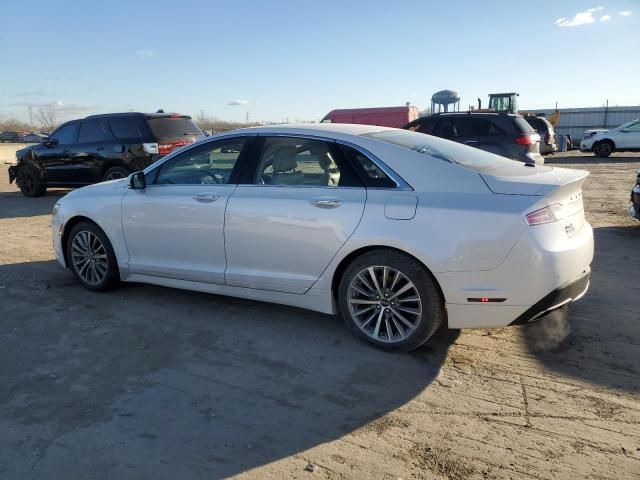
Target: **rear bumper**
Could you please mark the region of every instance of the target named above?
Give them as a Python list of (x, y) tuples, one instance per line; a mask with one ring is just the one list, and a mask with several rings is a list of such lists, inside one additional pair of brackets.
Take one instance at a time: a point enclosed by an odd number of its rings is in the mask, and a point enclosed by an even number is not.
[(590, 273), (587, 274), (575, 281), (553, 291), (528, 309), (512, 322), (508, 326), (520, 325), (530, 323), (539, 320), (554, 311), (580, 299), (588, 291), (589, 283)]
[[(561, 230), (562, 226), (557, 222), (551, 224), (528, 227), (509, 255), (498, 268), (486, 271), (464, 272), (443, 272), (435, 274), (445, 296), (449, 328), (485, 328), (502, 327), (539, 318), (548, 310), (563, 302), (567, 303), (575, 300), (587, 290), (584, 282), (588, 282), (591, 262), (593, 258), (593, 231), (587, 222), (575, 236), (569, 237)], [(505, 300), (500, 302), (472, 303), (469, 297)]]

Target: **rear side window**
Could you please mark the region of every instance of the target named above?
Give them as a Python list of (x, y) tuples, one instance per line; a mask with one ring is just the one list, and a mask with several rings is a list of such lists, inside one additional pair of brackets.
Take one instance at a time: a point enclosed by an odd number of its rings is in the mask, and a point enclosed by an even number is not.
[(105, 140), (105, 135), (102, 126), (100, 122), (82, 122), (80, 126), (79, 134), (78, 139), (78, 143), (85, 143), (100, 142)]
[(112, 132), (115, 137), (119, 139), (137, 139), (141, 137), (141, 135), (135, 119), (131, 118), (121, 119), (117, 119), (109, 120), (109, 125)]
[(397, 186), (395, 182), (379, 167), (369, 158), (360, 152), (350, 147), (342, 145), (341, 147), (343, 154), (347, 157), (362, 180), (366, 187), (383, 188), (393, 188)]
[(52, 134), (51, 139), (53, 140), (57, 140), (59, 144), (64, 145), (74, 144), (76, 139), (77, 127), (77, 123), (62, 126)]
[(506, 133), (491, 121), (487, 119), (481, 118), (477, 118), (473, 120), (474, 122), (475, 128), (477, 135), (482, 136), (502, 135)]
[(470, 118), (459, 116), (461, 117), (441, 117), (438, 123), (438, 127), (436, 131), (436, 135), (446, 138), (469, 137), (474, 135), (473, 123)]
[(201, 136), (202, 132), (189, 117), (162, 117), (160, 118), (154, 118), (147, 120), (147, 122), (152, 133), (156, 138), (162, 141), (181, 139), (185, 139), (186, 136)]

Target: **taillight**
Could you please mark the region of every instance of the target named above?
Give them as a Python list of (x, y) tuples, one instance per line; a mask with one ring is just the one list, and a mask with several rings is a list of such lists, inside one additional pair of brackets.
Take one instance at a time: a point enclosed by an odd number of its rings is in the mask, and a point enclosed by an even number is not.
[(526, 146), (533, 145), (535, 142), (535, 136), (533, 135), (528, 134), (524, 134), (516, 137), (516, 144)]
[(192, 142), (186, 141), (179, 141), (177, 142), (167, 142), (158, 144), (159, 152), (161, 155), (165, 155), (169, 153), (174, 150), (174, 149), (188, 144)]
[(529, 226), (531, 226), (554, 222), (558, 219), (557, 214), (560, 214), (560, 218), (562, 215), (563, 204), (554, 204), (549, 206), (541, 208), (530, 213), (526, 215), (526, 219)]
[(159, 148), (157, 143), (143, 143), (143, 148), (146, 153), (151, 154), (158, 154), (159, 152)]

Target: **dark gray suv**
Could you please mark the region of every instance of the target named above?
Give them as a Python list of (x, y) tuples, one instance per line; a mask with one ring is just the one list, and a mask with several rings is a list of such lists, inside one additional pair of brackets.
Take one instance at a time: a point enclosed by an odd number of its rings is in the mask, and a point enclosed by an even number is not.
[(526, 163), (543, 164), (544, 160), (540, 153), (540, 137), (522, 116), (514, 114), (486, 112), (457, 112), (453, 113), (441, 113), (417, 119), (402, 128), (444, 138), (471, 146), (515, 160), (521, 161)]

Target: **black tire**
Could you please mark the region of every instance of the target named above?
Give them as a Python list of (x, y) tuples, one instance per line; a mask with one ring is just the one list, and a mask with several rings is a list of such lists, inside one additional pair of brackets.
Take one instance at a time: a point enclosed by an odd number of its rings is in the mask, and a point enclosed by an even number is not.
[[(338, 301), (340, 314), (345, 322), (354, 333), (371, 344), (381, 349), (389, 351), (409, 351), (417, 348), (424, 344), (438, 329), (443, 321), (445, 314), (443, 298), (435, 280), (427, 269), (415, 259), (400, 252), (383, 249), (368, 252), (355, 259), (345, 270), (340, 280), (338, 291)], [(381, 268), (385, 266), (397, 271), (406, 277), (414, 286), (420, 300), (421, 313), (415, 323), (415, 329), (404, 338), (392, 341), (381, 341), (374, 338), (360, 327), (352, 315), (349, 296), (352, 283), (358, 274), (371, 267)], [(381, 307), (377, 305), (372, 308), (388, 310), (385, 305)], [(380, 313), (378, 323), (384, 314)], [(401, 306), (398, 302), (396, 310)], [(391, 339), (391, 335), (387, 334), (387, 338)], [(396, 311), (390, 306), (390, 311)]]
[(608, 157), (614, 152), (615, 148), (612, 142), (605, 140), (596, 143), (593, 147), (593, 151), (596, 156), (604, 158)]
[(16, 183), (24, 195), (28, 197), (40, 197), (46, 195), (46, 185), (38, 169), (33, 165), (27, 164), (20, 167), (17, 174)]
[[(112, 247), (105, 233), (96, 224), (89, 222), (81, 222), (73, 227), (67, 238), (66, 249), (68, 266), (74, 275), (83, 286), (90, 290), (103, 292), (113, 289), (118, 285), (120, 280), (118, 267), (116, 257)], [(74, 239), (80, 235), (86, 235), (87, 233), (95, 236), (101, 243), (105, 250), (98, 250), (99, 253), (103, 251), (106, 256), (106, 270), (102, 279), (96, 282), (89, 282), (81, 273), (83, 264), (76, 264), (74, 254)]]
[(110, 168), (106, 170), (103, 176), (103, 181), (105, 181), (117, 179), (124, 178), (128, 177), (131, 173), (131, 171), (124, 167), (119, 166), (115, 166)]

